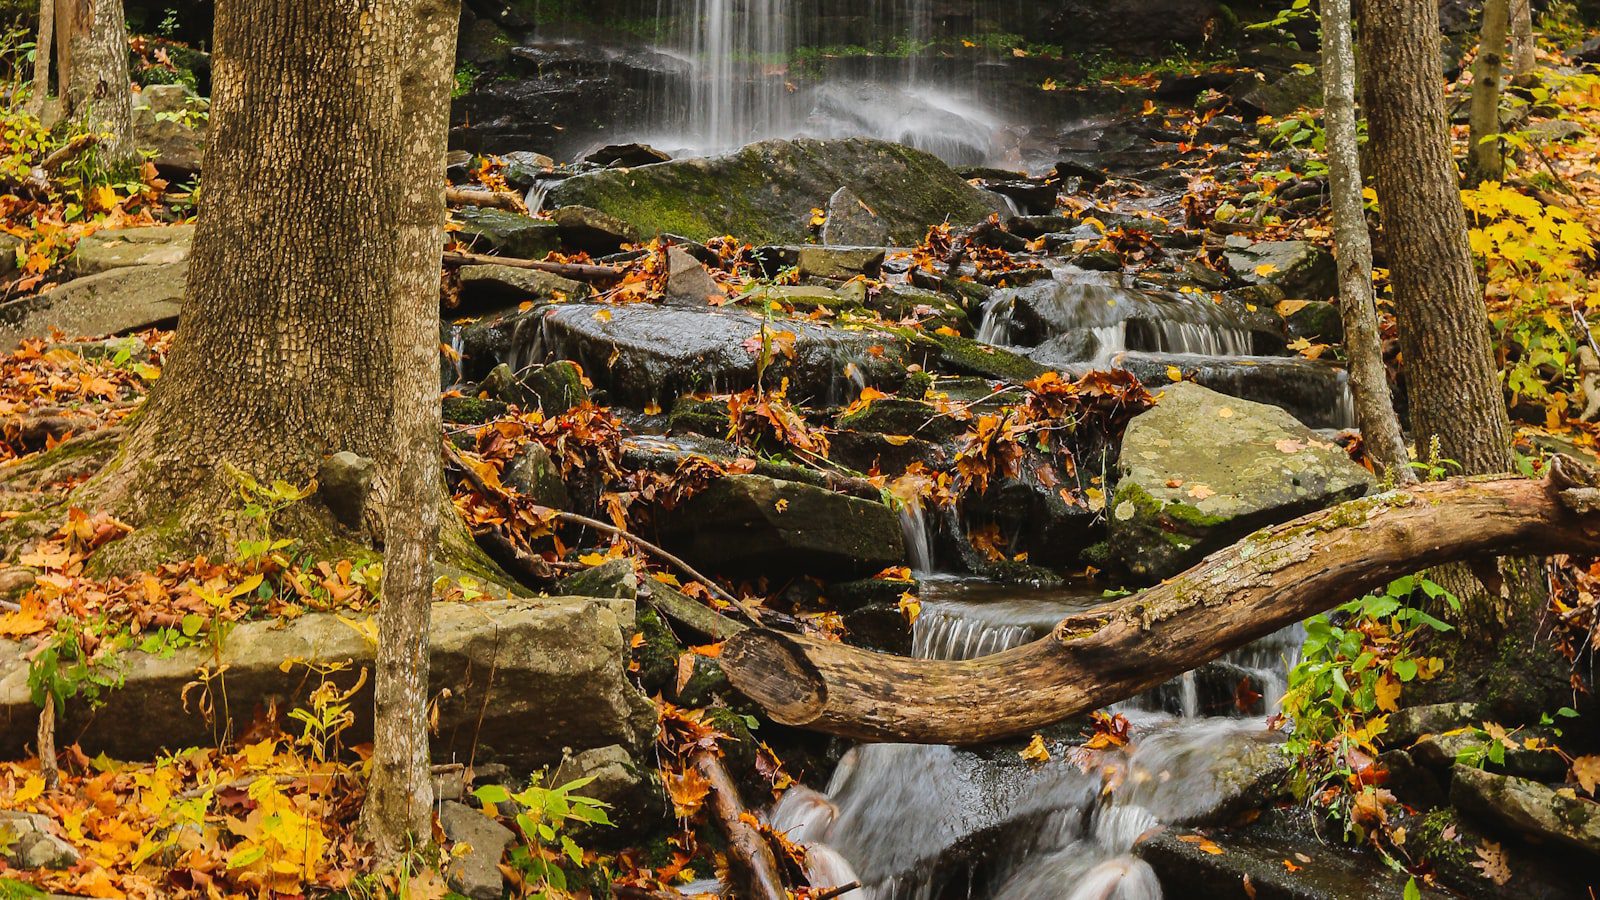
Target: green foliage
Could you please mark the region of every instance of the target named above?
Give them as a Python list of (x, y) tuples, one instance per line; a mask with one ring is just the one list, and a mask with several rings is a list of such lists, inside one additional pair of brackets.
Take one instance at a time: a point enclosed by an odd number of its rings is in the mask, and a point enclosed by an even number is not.
[(541, 787), (542, 775), (537, 775), (528, 788), (514, 794), (497, 785), (483, 786), (473, 793), (476, 798), (486, 803), (498, 804), (513, 800), (520, 809), (514, 819), (526, 843), (511, 852), (511, 863), (522, 872), (526, 886), (535, 900), (555, 900), (568, 896), (567, 864), (580, 869), (584, 864), (585, 852), (566, 831), (573, 825), (612, 825), (605, 811), (610, 804), (575, 793), (593, 781), (592, 777), (580, 778), (554, 788)]
[(467, 95), (474, 88), (482, 72), (470, 61), (462, 61), (455, 70), (451, 93), (452, 99), (457, 99)]
[(66, 701), (80, 698), (93, 707), (99, 705), (103, 694), (122, 685), (123, 675), (114, 653), (127, 644), (126, 636), (108, 636), (101, 634), (106, 630), (102, 622), (84, 622), (69, 616), (60, 620), (50, 641), (30, 663), (27, 682), (32, 702), (42, 708), (48, 703), (53, 703), (58, 713), (64, 712)]
[(1292, 0), (1291, 5), (1278, 11), (1273, 18), (1246, 26), (1246, 30), (1256, 31), (1280, 28), (1296, 21), (1307, 18), (1313, 18), (1317, 15), (1317, 11), (1312, 5), (1311, 0)]
[(1387, 714), (1396, 710), (1403, 684), (1434, 678), (1444, 667), (1440, 659), (1420, 654), (1421, 634), (1448, 631), (1451, 627), (1410, 602), (1421, 597), (1459, 607), (1459, 601), (1445, 589), (1424, 578), (1408, 576), (1392, 582), (1382, 593), (1367, 595), (1307, 621), (1302, 660), (1291, 670), (1282, 712), (1294, 725), (1284, 751), (1297, 762), (1291, 785), (1299, 797), (1318, 796), (1351, 835), (1361, 828), (1351, 809), (1364, 787), (1362, 775), (1378, 752), (1377, 741), (1386, 730)]

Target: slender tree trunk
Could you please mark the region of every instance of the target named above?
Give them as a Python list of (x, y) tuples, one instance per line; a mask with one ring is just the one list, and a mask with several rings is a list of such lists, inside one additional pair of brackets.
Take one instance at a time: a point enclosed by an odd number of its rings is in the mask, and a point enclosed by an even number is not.
[(1391, 281), (1397, 310), (1414, 440), (1421, 454), (1437, 438), (1443, 456), (1458, 463), (1466, 474), (1486, 474), (1511, 470), (1509, 421), (1492, 353), (1486, 307), (1475, 273), (1444, 107), (1437, 8), (1426, 0), (1366, 0), (1360, 5), (1367, 78), (1367, 114), (1382, 218), (1390, 256)]
[(401, 207), (397, 227), (401, 263), (393, 305), (402, 314), (395, 342), (399, 378), (395, 430), (398, 476), (393, 482), (386, 520), (383, 600), (378, 616), (379, 636), (375, 688), (375, 743), (364, 821), (382, 860), (399, 856), (411, 842), (430, 839), (432, 793), (426, 720), (429, 618), (433, 591), (433, 555), (439, 532), (439, 514), (444, 505), (440, 447), (439, 364), (439, 284), (445, 217), (443, 165), (460, 0), (411, 0), (407, 42), (409, 50), (402, 81)]
[(86, 129), (102, 136), (96, 150), (106, 163), (113, 166), (124, 166), (137, 160), (131, 127), (131, 89), (128, 64), (128, 37), (121, 0), (57, 0), (58, 81), (61, 95), (65, 100), (64, 111)]
[(1327, 150), (1345, 346), (1358, 421), (1368, 454), (1400, 484), (1417, 480), (1409, 465), (1405, 442), (1393, 404), (1384, 361), (1373, 290), (1371, 241), (1364, 210), (1355, 101), (1355, 66), (1349, 0), (1321, 0), (1323, 72)]
[(39, 24), (35, 46), (35, 56), (32, 88), (27, 105), (27, 111), (35, 116), (40, 116), (50, 94), (50, 79), (52, 48), (54, 37), (55, 15), (55, 0), (42, 0), (39, 12)]
[(1512, 63), (1511, 68), (1514, 83), (1523, 84), (1532, 74), (1536, 66), (1536, 44), (1533, 26), (1531, 0), (1511, 0)]
[(1500, 105), (1506, 66), (1505, 54), (1508, 36), (1510, 0), (1487, 0), (1483, 7), (1479, 50), (1474, 64), (1470, 112), (1470, 142), (1468, 154), (1467, 181), (1474, 185), (1486, 181), (1497, 181), (1504, 175), (1502, 141), (1492, 137), (1503, 131), (1500, 114)]

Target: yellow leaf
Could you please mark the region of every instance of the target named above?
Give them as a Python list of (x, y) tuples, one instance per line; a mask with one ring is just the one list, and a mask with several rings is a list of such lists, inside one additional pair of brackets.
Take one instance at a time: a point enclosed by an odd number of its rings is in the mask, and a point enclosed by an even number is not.
[(1572, 764), (1572, 775), (1582, 789), (1592, 797), (1597, 796), (1596, 791), (1597, 784), (1600, 784), (1600, 755), (1587, 755), (1576, 758)]
[(1258, 276), (1265, 277), (1275, 273), (1279, 270), (1276, 265), (1271, 263), (1264, 263), (1254, 268), (1254, 273)]
[(1042, 736), (1034, 733), (1030, 742), (1023, 750), (1019, 751), (1019, 756), (1026, 761), (1041, 764), (1049, 761), (1051, 757), (1049, 752), (1044, 743)]
[(42, 796), (46, 782), (41, 775), (34, 775), (27, 778), (22, 787), (17, 790), (11, 799), (11, 803), (18, 805), (28, 803)]
[(1168, 366), (1166, 369), (1167, 376), (1171, 381), (1176, 382), (1182, 381), (1183, 377), (1181, 369), (1176, 366)]
[(1287, 318), (1310, 304), (1309, 300), (1284, 300), (1275, 305), (1275, 311), (1281, 316)]
[(1392, 712), (1398, 709), (1397, 703), (1401, 689), (1401, 682), (1391, 674), (1386, 673), (1374, 684), (1374, 694), (1377, 705), (1380, 710)]

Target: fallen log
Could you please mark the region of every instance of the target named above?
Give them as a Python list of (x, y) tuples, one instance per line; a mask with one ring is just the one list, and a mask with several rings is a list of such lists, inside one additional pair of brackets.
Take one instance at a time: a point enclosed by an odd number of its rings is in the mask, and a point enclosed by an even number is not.
[(1419, 570), (1481, 555), (1600, 553), (1600, 494), (1593, 475), (1566, 458), (1558, 458), (1545, 481), (1500, 477), (1431, 483), (1360, 499), (1252, 534), (1157, 587), (1063, 619), (1046, 638), (995, 655), (967, 661), (914, 660), (767, 630), (748, 630), (728, 639), (719, 662), (733, 685), (783, 724), (864, 740), (972, 744), (1022, 734), (1135, 695), (1263, 636)]
[(789, 895), (779, 876), (776, 858), (762, 833), (750, 820), (731, 776), (714, 751), (699, 750), (691, 761), (710, 786), (712, 816), (727, 840), (730, 865), (740, 896), (758, 900), (787, 900)]
[(445, 264), (468, 265), (495, 265), (549, 272), (576, 280), (590, 282), (609, 282), (620, 281), (624, 275), (624, 270), (615, 267), (574, 263), (562, 263), (497, 256), (459, 251), (448, 251), (443, 254)]

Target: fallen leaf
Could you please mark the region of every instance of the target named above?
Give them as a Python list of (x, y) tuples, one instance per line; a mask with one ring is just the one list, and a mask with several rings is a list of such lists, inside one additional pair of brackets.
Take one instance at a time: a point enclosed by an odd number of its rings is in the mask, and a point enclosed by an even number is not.
[(1051, 757), (1041, 735), (1034, 734), (1028, 746), (1019, 752), (1019, 756), (1026, 761), (1042, 764), (1049, 761)]
[(1576, 758), (1573, 762), (1571, 768), (1573, 777), (1584, 791), (1591, 796), (1596, 796), (1596, 787), (1600, 780), (1600, 755), (1587, 755)]

